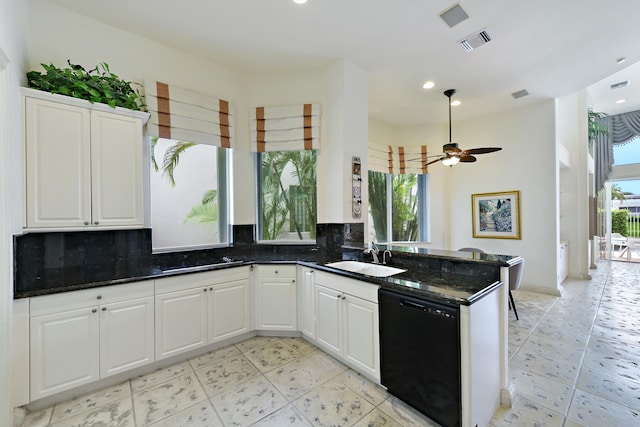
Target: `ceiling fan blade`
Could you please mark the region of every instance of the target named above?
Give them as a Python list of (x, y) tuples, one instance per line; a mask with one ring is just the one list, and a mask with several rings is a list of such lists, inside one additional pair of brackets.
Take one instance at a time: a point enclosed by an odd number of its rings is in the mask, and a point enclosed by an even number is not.
[(432, 160), (430, 161), (425, 164), (425, 166), (427, 166), (431, 164), (435, 163), (442, 160), (445, 157), (441, 156), (437, 158), (438, 159)]
[(483, 147), (479, 148), (475, 148), (466, 150), (464, 150), (464, 154), (470, 154), (468, 155), (475, 154), (483, 154), (490, 153), (498, 151), (499, 151), (503, 148), (495, 147)]
[(478, 159), (474, 156), (470, 155), (464, 155), (460, 157), (460, 162), (474, 162)]

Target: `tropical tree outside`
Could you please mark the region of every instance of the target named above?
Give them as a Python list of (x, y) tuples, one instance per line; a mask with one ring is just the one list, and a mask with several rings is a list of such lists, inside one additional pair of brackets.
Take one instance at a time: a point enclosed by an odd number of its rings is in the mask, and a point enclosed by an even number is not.
[[(162, 160), (162, 164), (158, 165), (155, 155), (155, 148), (159, 138), (152, 138), (151, 147), (151, 159), (153, 168), (157, 172), (161, 170), (163, 176), (167, 177), (172, 187), (176, 187), (175, 170), (179, 163), (181, 155), (189, 148), (197, 145), (196, 143), (181, 141), (177, 141), (165, 151)], [(218, 212), (217, 193), (217, 189), (209, 189), (202, 196), (201, 203), (192, 207), (185, 217), (184, 222), (189, 222), (197, 224), (217, 230)]]
[(260, 231), (262, 240), (276, 240), (290, 238), (302, 240), (315, 239), (317, 211), (316, 194), (316, 153), (313, 149), (302, 151), (279, 151), (260, 153), (260, 208), (261, 216)]
[[(386, 174), (379, 172), (369, 171), (368, 175), (369, 181), (369, 212), (371, 216), (376, 240), (380, 242), (389, 241), (417, 241), (419, 236), (418, 205), (418, 179), (416, 174)], [(391, 238), (387, 237), (388, 221), (391, 221)], [(387, 203), (388, 197), (391, 197), (391, 213), (388, 212)], [(391, 194), (388, 194), (388, 179), (391, 184)]]

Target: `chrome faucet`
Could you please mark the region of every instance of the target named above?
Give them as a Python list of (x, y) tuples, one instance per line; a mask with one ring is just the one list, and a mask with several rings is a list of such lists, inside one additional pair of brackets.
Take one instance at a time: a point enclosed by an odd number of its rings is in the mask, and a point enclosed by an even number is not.
[(366, 248), (363, 253), (371, 253), (373, 257), (373, 263), (375, 264), (379, 264), (380, 262), (378, 257), (379, 249), (372, 241), (370, 248)]
[(391, 257), (392, 259), (392, 254), (390, 250), (389, 251), (388, 249), (383, 252), (383, 260), (382, 264), (386, 264), (386, 255), (388, 254), (390, 259)]

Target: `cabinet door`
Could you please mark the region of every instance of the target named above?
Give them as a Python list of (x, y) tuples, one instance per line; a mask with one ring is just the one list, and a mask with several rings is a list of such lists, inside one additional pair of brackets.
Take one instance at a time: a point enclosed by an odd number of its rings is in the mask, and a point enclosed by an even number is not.
[(293, 331), (297, 330), (297, 312), (296, 289), (296, 282), (294, 278), (288, 277), (280, 278), (260, 278), (258, 284), (256, 303), (257, 307), (257, 329), (266, 330), (282, 330)]
[(298, 286), (299, 301), (298, 308), (299, 317), (298, 324), (299, 322), (301, 332), (312, 339), (316, 339), (314, 292), (314, 270), (303, 268), (301, 270), (302, 274)]
[(77, 386), (97, 380), (99, 376), (99, 316), (97, 307), (92, 307), (35, 317), (31, 318), (30, 331), (30, 337), (31, 401)]
[(90, 114), (87, 109), (26, 97), (25, 101), (26, 181), (26, 228), (84, 227), (89, 224), (91, 213)]
[(215, 342), (247, 332), (251, 330), (249, 280), (245, 279), (214, 286), (210, 288), (209, 297), (209, 323), (208, 327), (209, 335), (209, 342)]
[(378, 305), (370, 302), (347, 294), (343, 301), (344, 309), (345, 336), (344, 347), (344, 356), (347, 360), (375, 378), (380, 380), (379, 341), (379, 332)]
[(139, 119), (101, 111), (91, 111), (91, 145), (92, 189), (92, 220), (94, 226), (143, 226), (143, 155), (142, 124)]
[(204, 287), (156, 295), (155, 299), (156, 337), (156, 359), (158, 360), (169, 357), (182, 352), (205, 345), (207, 336), (207, 293)]
[(100, 306), (100, 376), (104, 377), (137, 367), (154, 361), (154, 303), (153, 296)]
[(319, 344), (323, 345), (325, 349), (333, 352), (339, 356), (342, 352), (342, 341), (343, 319), (342, 302), (341, 298), (342, 294), (334, 290), (319, 285), (315, 285), (316, 321), (316, 339)]

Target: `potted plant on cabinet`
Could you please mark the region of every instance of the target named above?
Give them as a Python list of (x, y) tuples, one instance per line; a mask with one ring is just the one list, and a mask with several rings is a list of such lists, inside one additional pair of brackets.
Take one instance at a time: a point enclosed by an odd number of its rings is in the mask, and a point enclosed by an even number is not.
[(110, 71), (108, 64), (103, 62), (88, 71), (80, 65), (74, 64), (67, 60), (69, 67), (62, 69), (52, 65), (41, 64), (47, 73), (41, 73), (37, 71), (30, 71), (26, 73), (28, 85), (30, 88), (87, 100), (93, 103), (104, 103), (114, 108), (119, 107), (140, 111), (145, 107), (143, 98), (138, 89), (132, 87), (139, 84), (126, 81)]

